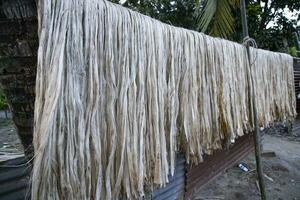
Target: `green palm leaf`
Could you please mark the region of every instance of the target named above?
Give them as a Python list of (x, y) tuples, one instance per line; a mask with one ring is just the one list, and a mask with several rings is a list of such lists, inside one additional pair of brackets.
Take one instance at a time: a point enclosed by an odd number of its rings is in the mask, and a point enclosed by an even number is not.
[(232, 13), (232, 9), (238, 6), (239, 0), (205, 0), (204, 2), (204, 6), (199, 8), (200, 4), (198, 5), (199, 9), (197, 9), (197, 11), (198, 27), (200, 31), (205, 32), (213, 36), (215, 36), (227, 38), (234, 32), (234, 18)]

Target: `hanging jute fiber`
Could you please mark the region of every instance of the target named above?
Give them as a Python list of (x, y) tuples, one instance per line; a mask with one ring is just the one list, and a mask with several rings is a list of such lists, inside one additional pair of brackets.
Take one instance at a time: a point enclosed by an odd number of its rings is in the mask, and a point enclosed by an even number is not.
[[(149, 188), (167, 185), (169, 176), (174, 173), (175, 154), (179, 151), (184, 152), (189, 163), (197, 164), (202, 161), (203, 154), (211, 154), (228, 142), (232, 142), (237, 138), (253, 130), (253, 120), (251, 96), (256, 95), (259, 125), (266, 128), (276, 121), (287, 121), (295, 118), (295, 95), (294, 91), (292, 59), (289, 55), (251, 48), (252, 65), (249, 66), (245, 46), (218, 38), (213, 38), (200, 33), (167, 25), (133, 11), (103, 0), (39, 0), (39, 45), (36, 89), (34, 147), (36, 152), (32, 177), (32, 199), (39, 200), (67, 199), (73, 200), (96, 199), (116, 199), (121, 196), (130, 199), (141, 198)], [(250, 82), (251, 75), (254, 79), (254, 85)], [(251, 90), (256, 86), (255, 95)]]

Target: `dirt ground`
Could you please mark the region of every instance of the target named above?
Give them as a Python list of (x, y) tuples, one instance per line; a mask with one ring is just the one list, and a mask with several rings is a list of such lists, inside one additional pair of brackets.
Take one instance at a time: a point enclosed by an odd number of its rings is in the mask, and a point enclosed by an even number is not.
[[(275, 152), (276, 156), (274, 157), (263, 157), (263, 161), (264, 171), (268, 178), (265, 179), (267, 190), (268, 199), (277, 200), (300, 200), (300, 130), (293, 136), (281, 133), (285, 131), (277, 131), (274, 135), (274, 130), (264, 135), (263, 144), (264, 152), (271, 151)], [(197, 192), (194, 198), (196, 200), (253, 200), (260, 199), (259, 192), (256, 182), (255, 162), (254, 153), (253, 153), (241, 161), (249, 168), (249, 172), (244, 172), (235, 166), (228, 170), (221, 176), (218, 177), (209, 184)], [(15, 128), (11, 119), (6, 119), (0, 116), (0, 161), (5, 159), (22, 155), (23, 149), (19, 139), (18, 139)]]
[[(263, 163), (264, 173), (269, 177), (265, 179), (267, 195), (267, 199), (274, 200), (300, 200), (300, 145), (299, 136), (283, 136), (279, 134), (271, 135), (265, 133), (263, 141), (263, 148), (264, 152), (275, 152), (276, 156), (274, 157), (263, 157)], [(223, 175), (218, 177), (210, 183), (197, 192), (194, 198), (196, 200), (259, 200), (260, 198), (258, 187), (256, 182), (255, 161), (254, 153), (253, 153), (241, 161), (249, 168), (249, 172), (245, 172), (241, 170), (236, 166), (229, 169)]]

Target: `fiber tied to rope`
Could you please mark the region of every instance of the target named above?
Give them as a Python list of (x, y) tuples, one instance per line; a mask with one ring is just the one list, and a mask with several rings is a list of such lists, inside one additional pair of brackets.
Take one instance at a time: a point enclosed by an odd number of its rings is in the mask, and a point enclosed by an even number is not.
[(246, 47), (248, 45), (252, 47), (257, 48), (257, 44), (255, 40), (255, 39), (252, 38), (248, 36), (244, 38), (243, 41), (243, 43)]
[[(257, 44), (255, 40), (255, 39), (252, 38), (248, 36), (247, 36), (245, 37), (244, 37), (243, 41), (243, 45), (245, 46), (254, 47), (252, 48), (257, 48)], [(258, 52), (256, 51), (253, 57), (255, 59), (252, 59), (252, 63), (251, 61), (250, 66), (253, 66), (257, 59), (257, 54)]]

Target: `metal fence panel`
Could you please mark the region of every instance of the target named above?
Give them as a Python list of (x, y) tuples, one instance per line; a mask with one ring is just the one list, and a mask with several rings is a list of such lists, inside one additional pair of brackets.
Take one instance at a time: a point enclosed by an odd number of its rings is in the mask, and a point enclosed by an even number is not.
[(183, 198), (186, 178), (185, 179), (186, 171), (186, 167), (185, 156), (182, 154), (178, 154), (176, 161), (175, 171), (174, 176), (169, 178), (169, 182), (165, 187), (154, 190), (152, 194), (152, 199), (155, 200), (175, 200)]
[(26, 161), (25, 157), (19, 157), (21, 158), (12, 159), (7, 161), (1, 162), (0, 163), (0, 199), (3, 200), (23, 200), (27, 198), (25, 197), (29, 198), (29, 184), (31, 167), (30, 165), (26, 163)]

